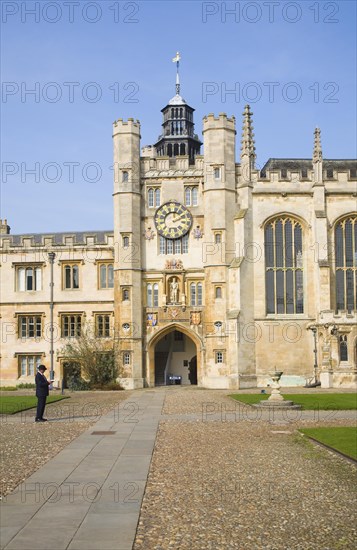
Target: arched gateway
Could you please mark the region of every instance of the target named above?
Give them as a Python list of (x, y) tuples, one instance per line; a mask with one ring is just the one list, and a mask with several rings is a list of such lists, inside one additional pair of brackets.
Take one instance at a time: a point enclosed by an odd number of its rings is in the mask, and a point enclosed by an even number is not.
[(170, 377), (181, 377), (181, 381), (182, 385), (201, 385), (202, 375), (202, 359), (203, 355), (202, 342), (199, 336), (193, 331), (178, 323), (173, 323), (154, 334), (147, 344), (146, 362), (147, 368), (147, 382), (150, 387), (170, 384)]

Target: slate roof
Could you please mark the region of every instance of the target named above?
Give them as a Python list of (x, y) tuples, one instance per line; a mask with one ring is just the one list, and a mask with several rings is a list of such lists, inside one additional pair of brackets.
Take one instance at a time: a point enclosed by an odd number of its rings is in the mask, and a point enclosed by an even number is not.
[(94, 244), (106, 244), (106, 235), (110, 236), (114, 234), (114, 230), (105, 230), (101, 231), (95, 230), (90, 231), (76, 232), (33, 233), (21, 234), (4, 234), (0, 235), (0, 238), (10, 238), (12, 246), (18, 246), (22, 245), (22, 238), (31, 238), (34, 244), (40, 245), (44, 242), (44, 238), (52, 237), (54, 245), (63, 245), (65, 242), (65, 237), (74, 237), (74, 244), (82, 244), (86, 245), (86, 236), (94, 237)]

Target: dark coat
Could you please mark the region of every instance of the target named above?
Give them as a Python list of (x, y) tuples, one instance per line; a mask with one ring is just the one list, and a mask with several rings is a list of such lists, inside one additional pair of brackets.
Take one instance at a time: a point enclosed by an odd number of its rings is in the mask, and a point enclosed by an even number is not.
[(36, 388), (36, 396), (39, 397), (45, 397), (49, 395), (49, 385), (47, 380), (45, 376), (39, 372), (38, 371), (35, 378)]

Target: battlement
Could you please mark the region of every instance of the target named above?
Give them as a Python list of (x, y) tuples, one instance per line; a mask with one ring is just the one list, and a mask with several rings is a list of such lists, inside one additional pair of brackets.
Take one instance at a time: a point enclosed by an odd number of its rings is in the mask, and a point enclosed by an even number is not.
[(120, 118), (118, 120), (114, 121), (113, 126), (113, 135), (129, 133), (137, 134), (140, 138), (140, 121), (137, 119), (135, 122), (134, 118), (130, 118), (126, 121)]
[(226, 129), (235, 132), (235, 120), (236, 120), (234, 116), (228, 117), (226, 113), (220, 113), (217, 118), (213, 113), (210, 113), (203, 118), (203, 133), (208, 130)]

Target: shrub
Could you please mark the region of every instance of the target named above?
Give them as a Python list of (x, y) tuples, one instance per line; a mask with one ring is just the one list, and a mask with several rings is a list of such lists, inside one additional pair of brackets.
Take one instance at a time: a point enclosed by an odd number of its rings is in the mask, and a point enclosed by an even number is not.
[(95, 390), (110, 391), (118, 391), (123, 390), (122, 386), (117, 382), (116, 381), (112, 381), (104, 384), (95, 384), (91, 385), (91, 389)]
[(86, 391), (90, 389), (90, 383), (83, 379), (83, 378), (75, 376), (69, 376), (68, 379), (67, 383), (68, 385), (68, 389), (71, 391)]
[(36, 384), (34, 383), (20, 383), (22, 384), (18, 384), (17, 388), (20, 389), (32, 389), (36, 388)]

